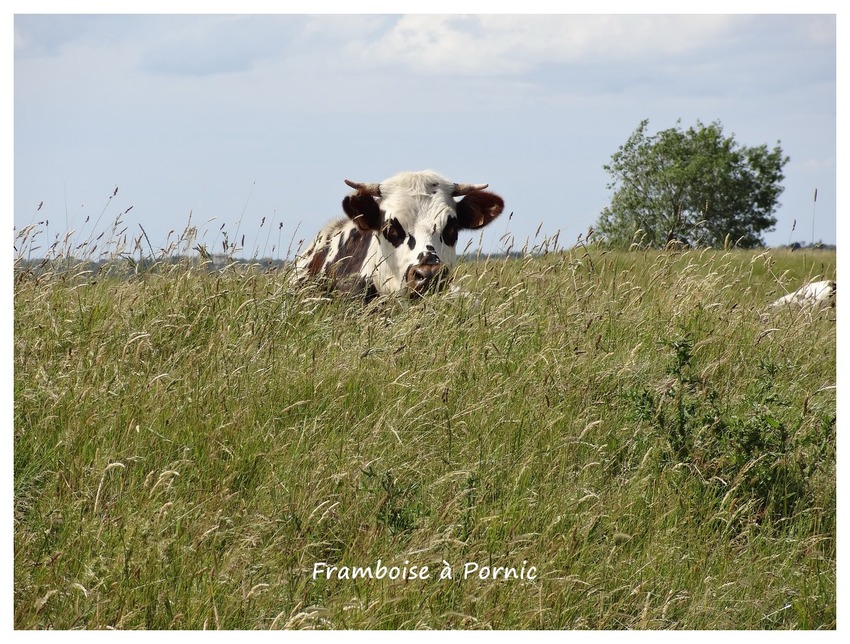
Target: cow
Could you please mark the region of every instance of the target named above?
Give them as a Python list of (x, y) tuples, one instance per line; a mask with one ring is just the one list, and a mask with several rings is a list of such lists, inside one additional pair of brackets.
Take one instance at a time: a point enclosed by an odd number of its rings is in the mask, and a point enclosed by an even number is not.
[(503, 198), (486, 190), (489, 184), (460, 184), (451, 182), (431, 170), (416, 172), (404, 172), (378, 183), (360, 183), (346, 179), (345, 183), (355, 191), (343, 198), (342, 207), (346, 217), (331, 222), (322, 229), (304, 254), (296, 258), (293, 276), (297, 283), (320, 277), (334, 289), (353, 294), (362, 294), (367, 301), (378, 295), (400, 293), (414, 299), (446, 287), (448, 275), (456, 260), (456, 246), (459, 231), (483, 228), (499, 216), (504, 208)]
[(774, 307), (786, 305), (798, 305), (802, 307), (830, 303), (834, 305), (836, 292), (836, 282), (831, 280), (823, 280), (809, 283), (795, 291), (777, 299), (770, 305)]

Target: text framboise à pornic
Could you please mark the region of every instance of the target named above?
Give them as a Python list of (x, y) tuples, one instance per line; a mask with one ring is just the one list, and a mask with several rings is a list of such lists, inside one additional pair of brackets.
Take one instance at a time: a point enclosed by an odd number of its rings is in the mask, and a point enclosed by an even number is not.
[(493, 566), (481, 565), (476, 562), (466, 562), (456, 573), (448, 562), (443, 561), (438, 573), (427, 566), (413, 565), (406, 559), (403, 565), (385, 566), (379, 558), (373, 566), (338, 566), (316, 561), (313, 566), (312, 579), (340, 580), (377, 579), (427, 580), (432, 578), (441, 580), (458, 578), (462, 579), (477, 578), (481, 580), (536, 580), (538, 572), (536, 566), (528, 566), (524, 559), (521, 566)]

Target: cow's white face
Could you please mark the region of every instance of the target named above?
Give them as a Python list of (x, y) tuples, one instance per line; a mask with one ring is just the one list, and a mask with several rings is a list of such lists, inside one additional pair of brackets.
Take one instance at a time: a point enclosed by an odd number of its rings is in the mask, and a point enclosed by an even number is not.
[[(459, 230), (483, 227), (498, 216), (504, 208), (503, 200), (497, 195), (484, 191), (486, 184), (476, 186), (455, 184), (430, 171), (399, 174), (379, 184), (362, 184), (346, 181), (358, 191), (343, 200), (343, 210), (360, 229), (374, 234), (381, 250), (365, 261), (375, 263), (367, 268), (373, 271), (375, 286), (379, 292), (387, 293), (408, 290), (411, 295), (421, 295), (431, 289), (440, 287), (456, 259), (456, 246)], [(454, 199), (462, 195), (460, 202)]]

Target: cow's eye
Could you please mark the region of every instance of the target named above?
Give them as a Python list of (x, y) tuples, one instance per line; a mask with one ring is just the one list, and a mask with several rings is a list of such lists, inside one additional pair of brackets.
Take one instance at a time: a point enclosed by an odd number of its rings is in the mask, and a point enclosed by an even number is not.
[(382, 233), (387, 240), (394, 246), (397, 247), (402, 244), (406, 236), (404, 229), (399, 222), (395, 218), (391, 218), (383, 228)]
[(454, 217), (450, 217), (441, 235), (443, 243), (452, 247), (457, 243), (458, 235), (458, 228), (457, 221)]

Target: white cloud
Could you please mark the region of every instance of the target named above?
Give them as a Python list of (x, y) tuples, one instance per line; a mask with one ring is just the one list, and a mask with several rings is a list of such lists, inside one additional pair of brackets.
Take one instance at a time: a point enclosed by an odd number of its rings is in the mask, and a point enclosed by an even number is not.
[(603, 62), (630, 61), (662, 55), (677, 56), (711, 45), (729, 29), (730, 23), (741, 17), (716, 15), (656, 16), (646, 15), (624, 16), (598, 15), (489, 15), (477, 16), (437, 15), (408, 15), (400, 18), (383, 36), (371, 42), (359, 42), (356, 52), (362, 61), (388, 65), (404, 65), (414, 71), (429, 73), (450, 71), (463, 74), (494, 75), (523, 73), (541, 64), (560, 64), (584, 61)]

